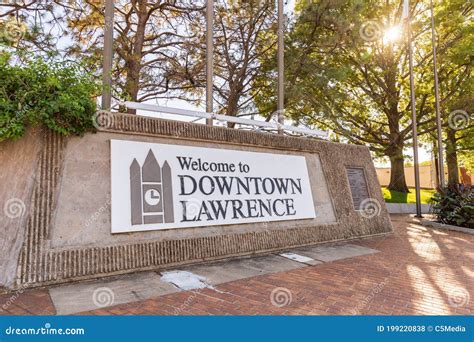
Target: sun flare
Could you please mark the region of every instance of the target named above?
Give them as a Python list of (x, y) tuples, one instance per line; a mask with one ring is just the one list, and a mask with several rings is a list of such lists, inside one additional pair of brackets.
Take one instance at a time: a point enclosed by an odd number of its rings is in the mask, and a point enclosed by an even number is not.
[(400, 39), (401, 35), (401, 30), (400, 26), (394, 26), (385, 31), (383, 37), (383, 41), (386, 43), (391, 43), (396, 41)]

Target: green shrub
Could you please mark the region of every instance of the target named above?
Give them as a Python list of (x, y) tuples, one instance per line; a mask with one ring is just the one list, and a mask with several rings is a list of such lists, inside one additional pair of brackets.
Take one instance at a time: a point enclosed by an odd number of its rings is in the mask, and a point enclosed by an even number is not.
[(33, 60), (22, 66), (14, 65), (9, 62), (9, 56), (5, 54), (0, 54), (0, 141), (7, 139), (17, 139), (23, 136), (28, 127), (44, 125), (52, 130), (65, 135), (73, 134), (80, 135), (87, 131), (95, 130), (92, 124), (92, 117), (97, 109), (93, 96), (97, 94), (98, 87), (89, 75), (83, 72), (79, 66), (67, 63), (47, 63), (39, 59)]
[(474, 187), (461, 185), (456, 185), (443, 188), (438, 190), (433, 199), (435, 203), (434, 208), (434, 212), (437, 216), (437, 220), (442, 223), (460, 226), (470, 228), (474, 228)]

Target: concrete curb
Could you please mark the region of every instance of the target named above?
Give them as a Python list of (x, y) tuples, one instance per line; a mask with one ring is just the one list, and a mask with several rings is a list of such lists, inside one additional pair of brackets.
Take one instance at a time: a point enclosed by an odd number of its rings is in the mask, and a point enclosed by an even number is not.
[[(416, 204), (398, 203), (386, 203), (387, 209), (390, 214), (415, 214), (416, 212)], [(422, 213), (427, 215), (430, 211), (431, 205), (427, 204), (423, 204), (421, 205)]]
[(467, 228), (455, 226), (454, 225), (442, 224), (442, 223), (425, 220), (420, 220), (421, 224), (424, 226), (440, 229), (456, 231), (461, 232), (468, 234), (474, 235), (474, 229)]

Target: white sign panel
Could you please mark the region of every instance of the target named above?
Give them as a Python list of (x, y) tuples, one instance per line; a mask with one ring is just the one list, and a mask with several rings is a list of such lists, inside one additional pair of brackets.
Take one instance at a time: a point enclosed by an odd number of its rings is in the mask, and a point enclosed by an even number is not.
[(305, 157), (286, 155), (174, 145), (111, 140), (112, 233), (192, 227), (315, 218), (315, 212)]

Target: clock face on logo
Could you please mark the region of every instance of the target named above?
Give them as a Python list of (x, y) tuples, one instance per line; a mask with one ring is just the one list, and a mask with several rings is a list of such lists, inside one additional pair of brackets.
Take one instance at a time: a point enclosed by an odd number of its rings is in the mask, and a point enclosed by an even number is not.
[(145, 200), (148, 205), (152, 206), (156, 206), (160, 201), (161, 197), (159, 191), (155, 189), (149, 189), (149, 190), (145, 192)]

